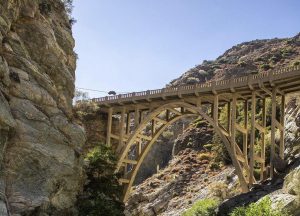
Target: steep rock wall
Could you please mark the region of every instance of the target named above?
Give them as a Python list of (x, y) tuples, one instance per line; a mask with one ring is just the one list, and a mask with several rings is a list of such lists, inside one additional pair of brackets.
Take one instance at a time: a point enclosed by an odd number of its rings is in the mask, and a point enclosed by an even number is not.
[(83, 178), (82, 161), (79, 152), (85, 141), (84, 129), (72, 122), (72, 100), (74, 92), (74, 86), (76, 62), (76, 56), (73, 50), (74, 42), (68, 17), (65, 12), (63, 3), (59, 0), (1, 0), (0, 7), (0, 152), (1, 171), (0, 180), (0, 215), (6, 215), (8, 211), (13, 215), (60, 215), (75, 214), (73, 208), (77, 194), (81, 187)]

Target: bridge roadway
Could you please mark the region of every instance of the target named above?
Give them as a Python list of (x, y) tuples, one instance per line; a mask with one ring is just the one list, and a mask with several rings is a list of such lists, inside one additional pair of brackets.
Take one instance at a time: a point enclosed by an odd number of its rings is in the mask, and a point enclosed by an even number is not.
[(217, 81), (213, 81), (205, 83), (192, 85), (187, 85), (176, 87), (165, 88), (117, 95), (113, 96), (109, 96), (91, 99), (91, 101), (96, 103), (101, 107), (114, 107), (116, 112), (122, 110), (117, 107), (127, 106), (125, 107), (131, 111), (134, 111), (137, 103), (143, 109), (149, 109), (149, 105), (153, 107), (163, 104), (167, 101), (177, 101), (184, 98), (184, 100), (195, 100), (195, 96), (197, 97), (201, 96), (202, 100), (200, 101), (211, 103), (211, 96), (218, 94), (225, 95), (223, 99), (225, 103), (228, 99), (226, 93), (229, 95), (234, 92), (238, 92), (241, 97), (247, 99), (251, 98), (252, 91), (256, 90), (258, 94), (264, 96), (271, 93), (264, 91), (271, 88), (277, 86), (282, 94), (286, 94), (300, 90), (300, 66), (297, 67), (292, 67), (250, 75), (226, 80)]
[[(274, 159), (279, 158), (284, 159), (284, 145), (285, 129), (284, 115), (286, 94), (300, 91), (300, 66), (259, 73), (227, 80), (216, 81), (200, 84), (166, 88), (92, 99), (91, 101), (97, 103), (103, 111), (108, 113), (106, 137), (106, 145), (114, 146), (119, 157), (117, 171), (123, 173), (123, 177), (118, 180), (124, 185), (124, 194), (123, 201), (125, 202), (128, 198), (137, 173), (144, 159), (153, 145), (165, 129), (177, 120), (191, 116), (201, 117), (212, 126), (224, 144), (231, 158), (240, 182), (242, 191), (247, 192), (253, 184), (274, 176)], [(271, 144), (270, 160), (267, 162), (266, 151), (266, 136), (271, 133)], [(221, 125), (219, 118), (220, 111), (227, 107), (227, 125)], [(267, 113), (266, 100), (270, 100), (272, 108), (271, 113)], [(260, 178), (254, 177), (254, 169), (260, 169)], [(113, 119), (119, 123), (117, 129), (112, 129)], [(271, 117), (271, 128), (266, 125), (267, 116)], [(242, 133), (242, 141), (237, 139), (237, 132)], [(243, 120), (236, 118), (237, 114), (241, 115)], [(243, 110), (237, 109), (242, 102)], [(258, 106), (260, 100), (262, 105)], [(278, 131), (279, 136), (275, 137)], [(117, 114), (117, 118), (112, 117)], [(261, 136), (257, 137), (258, 132)]]

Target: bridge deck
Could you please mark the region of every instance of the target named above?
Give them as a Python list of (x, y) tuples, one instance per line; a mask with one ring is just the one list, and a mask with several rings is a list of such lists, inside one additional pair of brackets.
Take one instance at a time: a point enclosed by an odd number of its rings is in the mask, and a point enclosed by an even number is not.
[(130, 93), (91, 99), (91, 101), (96, 102), (101, 107), (116, 107), (125, 105), (130, 111), (130, 106), (133, 110), (137, 103), (142, 108), (149, 109), (149, 104), (157, 104), (166, 103), (166, 101), (179, 100), (184, 98), (185, 100), (194, 99), (197, 97), (201, 98), (202, 103), (211, 103), (211, 97), (217, 94), (222, 96), (225, 103), (229, 98), (232, 92), (237, 92), (240, 96), (240, 98), (246, 99), (251, 97), (252, 90), (256, 90), (260, 96), (267, 96), (270, 89), (277, 86), (280, 93), (285, 94), (292, 92), (300, 91), (300, 66), (296, 67), (293, 67), (251, 75), (225, 80), (208, 82), (203, 84), (187, 85), (178, 87), (174, 87)]
[[(221, 139), (231, 158), (240, 182), (241, 188), (245, 193), (253, 184), (274, 176), (274, 165), (273, 160), (275, 156), (284, 159), (284, 130), (285, 120), (284, 116), (285, 104), (285, 95), (292, 92), (300, 91), (300, 67), (293, 67), (225, 80), (193, 85), (166, 88), (93, 99), (91, 101), (98, 103), (102, 110), (108, 112), (106, 142), (108, 146), (113, 145), (117, 146), (116, 152), (120, 154), (116, 170), (123, 173), (123, 177), (119, 180), (124, 186), (124, 201), (128, 198), (137, 173), (144, 159), (153, 145), (164, 131), (172, 124), (178, 120), (190, 116), (198, 116), (210, 124)], [(220, 110), (227, 107), (226, 124), (220, 124)], [(265, 98), (270, 97), (272, 110), (267, 112), (267, 100), (260, 100), (259, 111), (257, 111), (258, 103), (257, 98)], [(270, 158), (266, 157), (266, 134), (270, 134)], [(254, 174), (255, 163), (260, 167), (260, 178), (256, 178)], [(119, 118), (114, 118), (117, 122), (118, 127), (113, 129), (113, 118), (113, 114), (119, 114)], [(267, 126), (267, 116), (271, 117), (271, 127)], [(242, 133), (242, 140), (237, 138), (237, 132)], [(237, 111), (239, 102), (242, 106), (242, 111)], [(281, 115), (277, 115), (277, 109), (280, 105)], [(243, 120), (237, 118), (237, 113), (241, 113)], [(276, 142), (277, 132), (279, 132), (279, 142)], [(266, 169), (270, 172), (265, 175)], [(255, 136), (258, 131), (260, 136)]]

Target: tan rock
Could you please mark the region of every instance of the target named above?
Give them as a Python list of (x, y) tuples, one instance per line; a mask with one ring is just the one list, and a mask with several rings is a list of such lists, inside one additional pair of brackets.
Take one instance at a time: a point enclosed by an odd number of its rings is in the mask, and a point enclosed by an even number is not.
[(74, 40), (70, 29), (68, 17), (65, 13), (60, 0), (50, 0), (46, 2), (51, 5), (51, 13), (42, 15), (39, 10), (39, 1), (27, 0), (18, 1), (2, 0), (0, 6), (0, 39), (1, 43), (0, 52), (0, 165), (1, 169), (0, 176), (0, 191), (3, 195), (0, 199), (0, 216), (7, 213), (6, 204), (10, 206), (11, 215), (22, 215), (37, 214), (42, 216), (51, 215), (74, 215), (76, 198), (82, 187), (83, 179), (83, 162), (80, 154), (75, 153), (84, 146), (86, 137), (83, 129), (72, 120), (72, 99), (74, 92), (74, 87), (76, 60), (74, 50)]

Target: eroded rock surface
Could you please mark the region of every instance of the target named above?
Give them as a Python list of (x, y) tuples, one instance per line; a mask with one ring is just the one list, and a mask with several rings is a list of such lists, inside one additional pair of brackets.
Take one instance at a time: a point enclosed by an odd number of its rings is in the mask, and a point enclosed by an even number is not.
[(212, 155), (207, 158), (201, 158), (201, 153), (188, 148), (178, 153), (170, 162), (169, 166), (161, 170), (156, 174), (146, 180), (141, 184), (133, 188), (133, 191), (126, 205), (125, 215), (132, 216), (146, 215), (149, 216), (153, 215), (170, 216), (179, 216), (197, 200), (214, 196), (214, 193), (224, 192), (224, 198), (232, 196), (240, 191), (236, 187), (237, 178), (234, 173), (234, 168), (231, 166), (222, 166), (217, 169), (213, 169), (210, 167), (210, 163)]
[(81, 149), (85, 141), (85, 137), (83, 129), (72, 121), (72, 100), (74, 92), (74, 86), (76, 62), (76, 57), (73, 51), (74, 42), (68, 17), (64, 10), (64, 4), (59, 0), (1, 0), (0, 7), (0, 152), (1, 171), (0, 182), (0, 214), (5, 215), (8, 211), (13, 215), (60, 215), (75, 214), (73, 207), (77, 194), (80, 190), (83, 178), (82, 161), (80, 155), (76, 153)]

